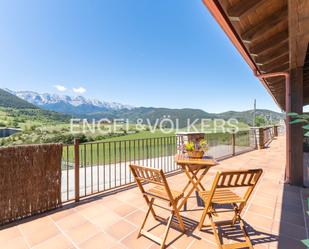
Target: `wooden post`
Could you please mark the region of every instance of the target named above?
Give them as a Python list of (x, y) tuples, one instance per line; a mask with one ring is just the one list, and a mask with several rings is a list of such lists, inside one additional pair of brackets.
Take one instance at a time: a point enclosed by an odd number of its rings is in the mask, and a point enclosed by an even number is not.
[(276, 125), (275, 124), (273, 128), (274, 130), (274, 137), (278, 137), (278, 126)]
[(80, 160), (79, 153), (79, 143), (80, 143), (79, 139), (75, 139), (74, 142), (74, 165), (75, 183), (75, 201), (78, 202), (80, 198), (80, 192), (79, 194), (80, 189), (79, 178), (80, 177), (79, 170), (79, 164), (80, 166), (79, 158)]
[[(303, 135), (302, 124), (288, 124), (287, 135), (287, 170), (289, 170), (289, 181), (292, 185), (303, 186)], [(301, 67), (290, 70), (291, 83), (290, 86), (291, 91), (290, 94), (291, 112), (296, 112), (300, 114), (303, 110), (303, 69), (304, 68)]]
[(264, 137), (264, 128), (260, 128), (262, 127), (258, 128), (259, 132), (259, 144), (258, 142), (259, 149), (263, 149), (265, 148)]
[(234, 157), (236, 153), (235, 152), (236, 147), (235, 149), (236, 142), (235, 139), (235, 133), (233, 130), (232, 137), (232, 154)]

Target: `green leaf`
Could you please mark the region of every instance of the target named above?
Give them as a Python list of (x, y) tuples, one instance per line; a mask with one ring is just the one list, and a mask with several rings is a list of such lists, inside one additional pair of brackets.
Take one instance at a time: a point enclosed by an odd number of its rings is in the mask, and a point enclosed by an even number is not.
[(309, 120), (309, 115), (307, 114), (302, 114), (298, 116), (298, 117)]
[(309, 131), (305, 133), (304, 136), (309, 137)]
[(302, 126), (303, 129), (309, 130), (309, 124)]
[(305, 239), (307, 240), (301, 240), (301, 241), (308, 249), (309, 245), (309, 239)]
[(290, 124), (303, 123), (307, 121), (308, 120), (302, 119), (297, 119), (292, 121), (291, 120)]
[(291, 112), (286, 115), (293, 117), (294, 116), (298, 116), (298, 113), (292, 112)]

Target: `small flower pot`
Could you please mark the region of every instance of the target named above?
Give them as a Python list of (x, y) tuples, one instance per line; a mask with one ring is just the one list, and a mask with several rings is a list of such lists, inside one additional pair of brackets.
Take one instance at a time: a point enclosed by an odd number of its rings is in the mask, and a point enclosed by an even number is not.
[(195, 159), (199, 159), (203, 158), (204, 152), (205, 151), (187, 151), (189, 158)]

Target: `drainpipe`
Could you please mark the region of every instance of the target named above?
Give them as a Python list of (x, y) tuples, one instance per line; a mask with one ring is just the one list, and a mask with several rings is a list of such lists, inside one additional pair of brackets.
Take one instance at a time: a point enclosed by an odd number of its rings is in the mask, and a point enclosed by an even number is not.
[(265, 79), (275, 77), (285, 77), (285, 82), (286, 96), (285, 98), (286, 102), (285, 104), (286, 108), (286, 162), (285, 179), (285, 183), (290, 183), (290, 177), (291, 177), (290, 173), (292, 169), (291, 166), (291, 159), (290, 154), (291, 156), (290, 136), (290, 116), (287, 115), (291, 110), (291, 91), (290, 74), (287, 72), (277, 72), (273, 73), (259, 74), (255, 70), (254, 75), (260, 79)]

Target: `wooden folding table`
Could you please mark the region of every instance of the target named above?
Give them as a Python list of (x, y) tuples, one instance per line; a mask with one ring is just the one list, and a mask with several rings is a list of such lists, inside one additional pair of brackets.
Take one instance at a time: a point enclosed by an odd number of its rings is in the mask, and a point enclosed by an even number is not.
[[(188, 183), (186, 185), (183, 190), (184, 196), (184, 198), (178, 207), (179, 210), (186, 204), (188, 199), (192, 194), (195, 190), (199, 192), (200, 190), (205, 191), (205, 189), (201, 183), (201, 182), (208, 171), (211, 167), (218, 165), (218, 162), (214, 159), (210, 157), (205, 157), (201, 159), (192, 159), (187, 157), (183, 155), (176, 155), (175, 158), (177, 164), (182, 168), (188, 179)], [(188, 190), (189, 190), (187, 194), (184, 193)]]

